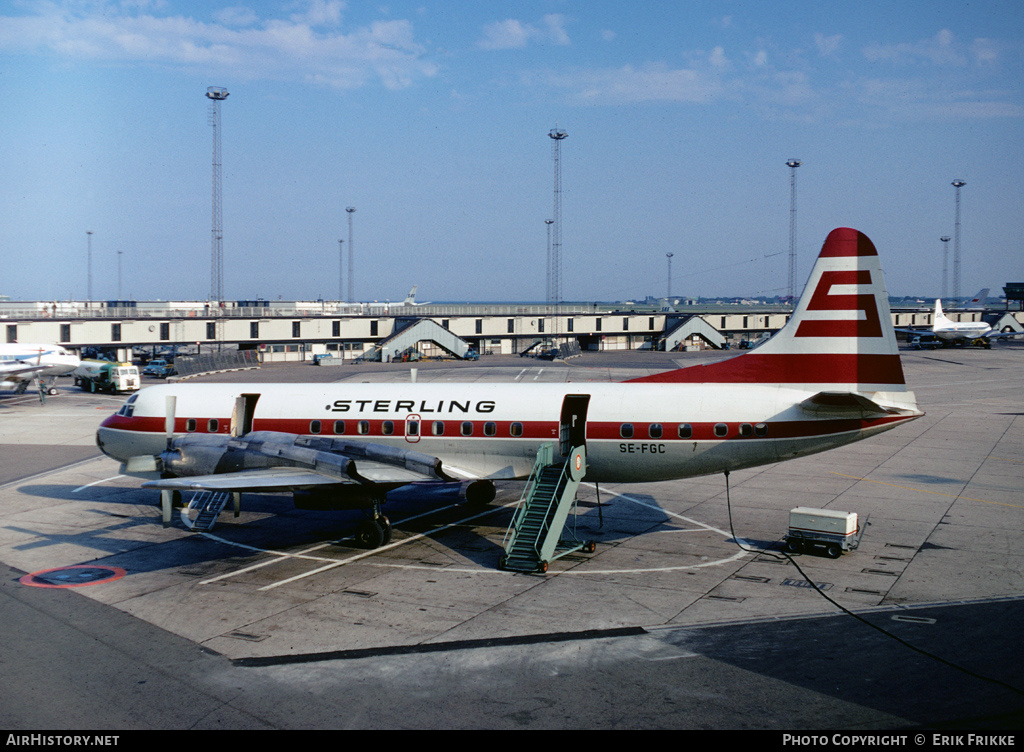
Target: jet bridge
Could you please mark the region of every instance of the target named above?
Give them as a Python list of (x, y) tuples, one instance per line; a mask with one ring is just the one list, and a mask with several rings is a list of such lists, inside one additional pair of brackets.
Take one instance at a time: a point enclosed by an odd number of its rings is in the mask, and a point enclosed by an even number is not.
[(696, 335), (717, 349), (723, 349), (725, 342), (725, 337), (702, 317), (698, 315), (690, 315), (681, 320), (676, 319), (674, 324), (666, 323), (666, 333), (663, 339), (665, 352), (677, 350), (683, 342)]
[(360, 356), (365, 361), (385, 361), (394, 360), (410, 350), (415, 349), (419, 342), (429, 341), (460, 359), (465, 359), (472, 346), (467, 341), (459, 337), (446, 328), (429, 318), (398, 318), (395, 323), (396, 332)]

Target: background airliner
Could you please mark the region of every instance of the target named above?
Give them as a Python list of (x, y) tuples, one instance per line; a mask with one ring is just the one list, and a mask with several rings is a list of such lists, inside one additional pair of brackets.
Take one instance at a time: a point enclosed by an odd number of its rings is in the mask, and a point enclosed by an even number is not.
[[(991, 347), (991, 340), (1021, 336), (1020, 332), (997, 332), (987, 323), (983, 321), (973, 322), (955, 322), (947, 317), (942, 310), (941, 299), (936, 299), (931, 329), (897, 329), (896, 331), (913, 336), (926, 337), (930, 336), (938, 339), (942, 345), (955, 344), (978, 343), (985, 347)], [(981, 291), (971, 302), (973, 304), (980, 300), (983, 305), (988, 293), (987, 289)]]
[[(289, 491), (298, 503), (367, 510), (376, 533), (364, 539), (378, 544), (391, 530), (380, 509), (387, 491), (410, 483), (459, 484), (467, 500), (494, 498), (494, 480), (526, 478), (543, 444), (552, 442), (563, 457), (585, 447), (587, 481), (641, 482), (684, 478), (773, 463), (834, 448), (880, 433), (922, 415), (905, 383), (878, 256), (871, 241), (857, 230), (841, 228), (829, 233), (802, 297), (787, 325), (761, 347), (730, 359), (616, 383), (544, 384), (495, 383), (281, 384), (172, 384), (150, 387), (133, 396), (98, 428), (97, 443), (105, 454), (124, 463), (122, 472), (150, 477), (144, 486), (165, 491)], [(164, 493), (165, 521), (171, 516), (169, 494)]]
[[(53, 384), (56, 376), (70, 373), (81, 364), (79, 358), (68, 351), (63, 346), (44, 344), (25, 344), (9, 343), (0, 345), (0, 389), (13, 389), (20, 393), (24, 392), (31, 382), (36, 382), (41, 394), (45, 391), (55, 395), (57, 391)], [(47, 379), (47, 386), (43, 385), (42, 380)]]

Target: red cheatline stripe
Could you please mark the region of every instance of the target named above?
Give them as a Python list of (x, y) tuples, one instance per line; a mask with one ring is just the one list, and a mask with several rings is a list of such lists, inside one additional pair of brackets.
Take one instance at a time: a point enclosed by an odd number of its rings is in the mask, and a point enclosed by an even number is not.
[(878, 355), (852, 354), (762, 354), (751, 352), (726, 360), (706, 365), (700, 365), (629, 380), (633, 383), (726, 383), (749, 384), (864, 384), (905, 385), (900, 357), (896, 354)]
[[(740, 425), (761, 425), (758, 421), (700, 422), (587, 422), (587, 440), (658, 442), (735, 440), (796, 439), (861, 430), (907, 419), (907, 415), (868, 419), (859, 418), (795, 421), (768, 421), (765, 435), (741, 435)], [(469, 436), (461, 433), (462, 421), (444, 421), (445, 431), (443, 435), (432, 435), (429, 426), (421, 426), (418, 438), (486, 439), (490, 438), (550, 441), (558, 436), (558, 423), (542, 421), (513, 422), (509, 421), (473, 421), (473, 432)], [(350, 439), (367, 441), (382, 438), (403, 438), (404, 421), (394, 421), (394, 433), (384, 434), (382, 420), (369, 421), (369, 433), (357, 434), (356, 421), (347, 420), (344, 434), (333, 434), (333, 422), (323, 420), (321, 437)], [(255, 419), (254, 430), (309, 436), (309, 419)], [(164, 432), (163, 419), (135, 417), (109, 427), (154, 434)], [(723, 436), (715, 433), (716, 426), (727, 425), (727, 433)], [(206, 418), (197, 422), (201, 429), (196, 435), (205, 435)], [(485, 422), (494, 425), (494, 434), (484, 434)], [(684, 439), (679, 433), (679, 425), (689, 426), (689, 431)], [(623, 428), (626, 424), (632, 428), (632, 436), (622, 436)], [(521, 433), (512, 434), (511, 426), (521, 426)], [(651, 426), (660, 426), (660, 433), (651, 430)]]

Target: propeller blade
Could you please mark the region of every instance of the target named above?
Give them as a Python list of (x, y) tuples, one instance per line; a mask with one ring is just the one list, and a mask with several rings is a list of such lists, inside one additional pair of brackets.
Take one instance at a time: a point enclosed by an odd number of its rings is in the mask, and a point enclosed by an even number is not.
[(176, 400), (176, 396), (168, 396), (166, 399), (165, 431), (168, 449), (170, 449), (174, 431), (175, 424)]

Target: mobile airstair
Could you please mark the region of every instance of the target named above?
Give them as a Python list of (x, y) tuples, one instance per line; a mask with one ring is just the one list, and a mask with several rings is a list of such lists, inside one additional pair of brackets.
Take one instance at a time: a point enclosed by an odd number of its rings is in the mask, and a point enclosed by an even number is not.
[[(207, 532), (212, 530), (220, 513), (235, 494), (228, 492), (197, 491), (192, 498), (187, 506), (181, 509), (181, 519), (186, 528), (195, 532)], [(195, 517), (191, 516), (195, 512)]]
[[(593, 552), (595, 543), (577, 539), (575, 527), (576, 494), (586, 471), (586, 452), (583, 446), (573, 447), (567, 457), (555, 456), (554, 445), (549, 443), (541, 446), (534, 466), (503, 542), (505, 552), (500, 561), (500, 569), (524, 572), (546, 572), (551, 561), (576, 551)], [(573, 520), (571, 527), (566, 527), (571, 513)]]

